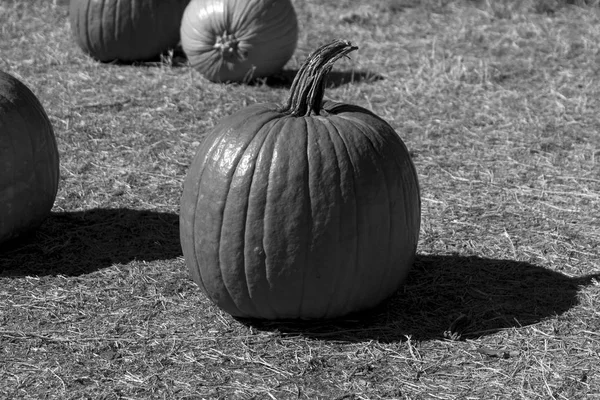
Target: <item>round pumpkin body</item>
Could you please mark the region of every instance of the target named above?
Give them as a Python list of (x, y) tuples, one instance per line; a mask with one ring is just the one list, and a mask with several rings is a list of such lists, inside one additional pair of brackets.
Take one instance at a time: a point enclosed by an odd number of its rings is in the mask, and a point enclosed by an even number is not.
[[(391, 126), (368, 110), (354, 105), (322, 101), (322, 73), (328, 69), (317, 66), (318, 57), (331, 58), (341, 56), (354, 49), (348, 42), (336, 41), (311, 56), (296, 77), (287, 108), (270, 103), (250, 106), (221, 121), (202, 143), (187, 173), (180, 208), (180, 234), (183, 253), (192, 278), (206, 295), (223, 310), (237, 317), (268, 319), (321, 319), (338, 317), (375, 307), (399, 289), (408, 274), (416, 252), (420, 226), (420, 193), (416, 170), (405, 145)], [(303, 79), (311, 80), (316, 76), (312, 90)], [(313, 97), (307, 110), (306, 94)], [(317, 73), (309, 71), (315, 64)]]
[(374, 307), (395, 292), (403, 282), (412, 264), (418, 239), (420, 220), (420, 198), (416, 172), (405, 145), (389, 125), (366, 110), (358, 107), (329, 103), (320, 117), (289, 117), (281, 114), (275, 106), (253, 106), (224, 121), (205, 139), (188, 172), (181, 201), (180, 220), (183, 253), (193, 279), (218, 306), (233, 316), (272, 319), (308, 319), (337, 317)]
[(70, 0), (70, 22), (72, 31), (76, 41), (83, 51), (99, 61), (107, 62), (117, 60), (127, 62), (149, 60), (157, 57), (166, 51), (177, 46), (179, 41), (179, 29), (183, 13), (190, 0)]
[(298, 38), (298, 26), (296, 13), (290, 0), (192, 0), (188, 5), (182, 18), (180, 31), (182, 47), (191, 65), (212, 82), (243, 82), (254, 78), (268, 76), (281, 70), (294, 53)]
[(57, 194), (59, 177), (59, 155), (52, 126), (41, 104), (28, 87), (14, 77), (0, 70), (0, 242), (15, 238), (31, 231), (40, 225), (50, 212)]

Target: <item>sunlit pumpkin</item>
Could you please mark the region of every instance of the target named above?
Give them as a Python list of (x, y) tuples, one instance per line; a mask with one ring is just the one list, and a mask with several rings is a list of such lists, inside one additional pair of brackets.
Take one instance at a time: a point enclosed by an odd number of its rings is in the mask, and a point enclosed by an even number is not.
[(180, 217), (180, 234), (183, 252), (191, 276), (208, 298), (233, 316), (269, 319), (316, 319), (337, 317), (374, 307), (393, 294), (403, 283), (415, 256), (420, 224), (420, 195), (417, 174), (406, 146), (391, 126), (369, 110), (354, 105), (323, 100), (325, 77), (337, 59), (357, 48), (345, 41), (336, 41), (320, 48), (307, 59), (296, 76), (286, 105), (258, 104), (247, 107), (220, 121), (202, 143), (188, 171), (181, 200)]
[(168, 50), (177, 46), (179, 42), (179, 29), (183, 13), (190, 0), (71, 0), (69, 13), (72, 32), (77, 43), (85, 53), (100, 61), (107, 62), (117, 60), (126, 62), (147, 60), (155, 58)]
[(290, 0), (192, 0), (186, 8), (181, 24), (181, 45), (191, 65), (212, 82), (225, 82), (230, 81), (239, 82), (248, 81), (254, 78), (268, 76), (277, 72), (287, 63), (294, 53), (298, 38), (298, 27), (296, 14)]
[(59, 176), (59, 156), (53, 128), (43, 107), (28, 87), (10, 74), (0, 71), (0, 243), (29, 232), (39, 226), (49, 214), (57, 195)]

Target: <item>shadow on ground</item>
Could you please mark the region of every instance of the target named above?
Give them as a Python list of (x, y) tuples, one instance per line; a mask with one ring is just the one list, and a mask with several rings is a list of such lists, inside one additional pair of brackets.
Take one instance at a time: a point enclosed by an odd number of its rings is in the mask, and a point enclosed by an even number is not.
[(109, 64), (121, 66), (148, 67), (147, 68), (168, 66), (172, 68), (183, 67), (188, 67), (188, 60), (182, 48), (180, 46), (169, 50), (148, 59), (142, 60), (136, 60), (126, 61), (122, 60), (98, 61), (102, 64)]
[(182, 255), (179, 238), (179, 219), (177, 214), (144, 210), (122, 209), (93, 209), (87, 211), (52, 213), (37, 231), (28, 237), (0, 246), (0, 276), (53, 275), (62, 275), (73, 276), (92, 272), (118, 263), (125, 264), (134, 260), (149, 261), (175, 258)]
[[(328, 73), (326, 83), (326, 88), (335, 88), (346, 84), (355, 83), (370, 83), (384, 79), (384, 76), (368, 71), (361, 71), (357, 70), (345, 71), (339, 71), (335, 70)], [(250, 82), (250, 85), (265, 85), (274, 88), (290, 88), (298, 70), (284, 70), (269, 77), (256, 79)]]
[(418, 256), (404, 288), (377, 309), (341, 320), (326, 322), (277, 322), (241, 320), (241, 322), (259, 329), (328, 340), (355, 341), (377, 340), (383, 342), (403, 341), (408, 336), (416, 340), (477, 338), (509, 328), (530, 325), (566, 312), (577, 303), (577, 292), (580, 287), (591, 283), (592, 279), (600, 279), (600, 274), (574, 278), (525, 262), (448, 255), (450, 256)]
[[(334, 70), (327, 73), (326, 84), (326, 88), (334, 88), (353, 83), (371, 83), (385, 79), (383, 75), (378, 74), (371, 71), (357, 70), (344, 71)], [(126, 66), (131, 65), (141, 67), (162, 67), (165, 65), (172, 67), (189, 67), (186, 55), (181, 48), (176, 48), (170, 52), (162, 54), (151, 59), (142, 61), (123, 61), (115, 60), (106, 63), (110, 64)], [(285, 69), (270, 76), (252, 79), (247, 84), (251, 86), (258, 86), (265, 85), (272, 88), (291, 88), (294, 79), (298, 72), (298, 69)]]

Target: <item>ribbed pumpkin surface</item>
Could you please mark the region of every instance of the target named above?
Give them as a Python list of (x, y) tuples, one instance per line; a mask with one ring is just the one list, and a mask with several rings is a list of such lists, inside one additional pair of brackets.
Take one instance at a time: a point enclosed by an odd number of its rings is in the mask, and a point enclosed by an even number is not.
[(396, 291), (403, 282), (412, 264), (418, 240), (420, 221), (420, 197), (417, 175), (405, 145), (388, 124), (367, 110), (356, 106), (327, 102), (317, 115), (291, 115), (289, 111), (273, 104), (254, 105), (244, 109), (218, 124), (202, 144), (188, 172), (181, 201), (180, 224), (183, 253), (192, 276), (209, 298), (224, 310), (235, 316), (272, 319), (300, 318), (305, 319), (336, 317), (373, 307)]
[(298, 37), (297, 17), (290, 0), (192, 0), (186, 8), (181, 24), (181, 40), (182, 46), (192, 66), (199, 71), (208, 79), (215, 82), (238, 81), (245, 81), (252, 78), (268, 76), (281, 70), (294, 53)]
[(0, 71), (0, 242), (17, 237), (36, 228), (48, 215), (53, 205), (58, 190), (59, 172), (59, 158), (57, 146), (52, 126), (41, 104), (32, 92), (21, 82), (7, 73)]
[(151, 59), (176, 46), (179, 41), (179, 29), (183, 13), (190, 0), (71, 0), (70, 7), (70, 18), (71, 28), (76, 41), (83, 51), (100, 61), (108, 61), (119, 60), (128, 62)]

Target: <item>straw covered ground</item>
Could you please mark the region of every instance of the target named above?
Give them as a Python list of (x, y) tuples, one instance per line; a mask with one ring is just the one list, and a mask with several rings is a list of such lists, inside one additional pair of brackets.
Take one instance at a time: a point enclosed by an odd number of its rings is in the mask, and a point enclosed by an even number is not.
[[(598, 2), (425, 0), (415, 1), (294, 0), (301, 30), (297, 51), (282, 74), (247, 85), (220, 85), (205, 80), (175, 51), (154, 62), (129, 65), (99, 63), (84, 55), (71, 38), (65, 1), (3, 0), (0, 4), (0, 68), (24, 81), (41, 100), (55, 128), (61, 157), (61, 182), (53, 213), (33, 236), (0, 250), (0, 399), (600, 399), (600, 9)], [(179, 243), (178, 212), (183, 178), (199, 143), (216, 122), (246, 105), (258, 102), (285, 100), (291, 78), (309, 52), (335, 37), (349, 40), (360, 49), (335, 65), (326, 96), (369, 108), (392, 124), (409, 148), (418, 171), (422, 194), (422, 226), (417, 259), (404, 288), (374, 312), (337, 321), (314, 323), (263, 323), (236, 320), (213, 306), (189, 278)]]

